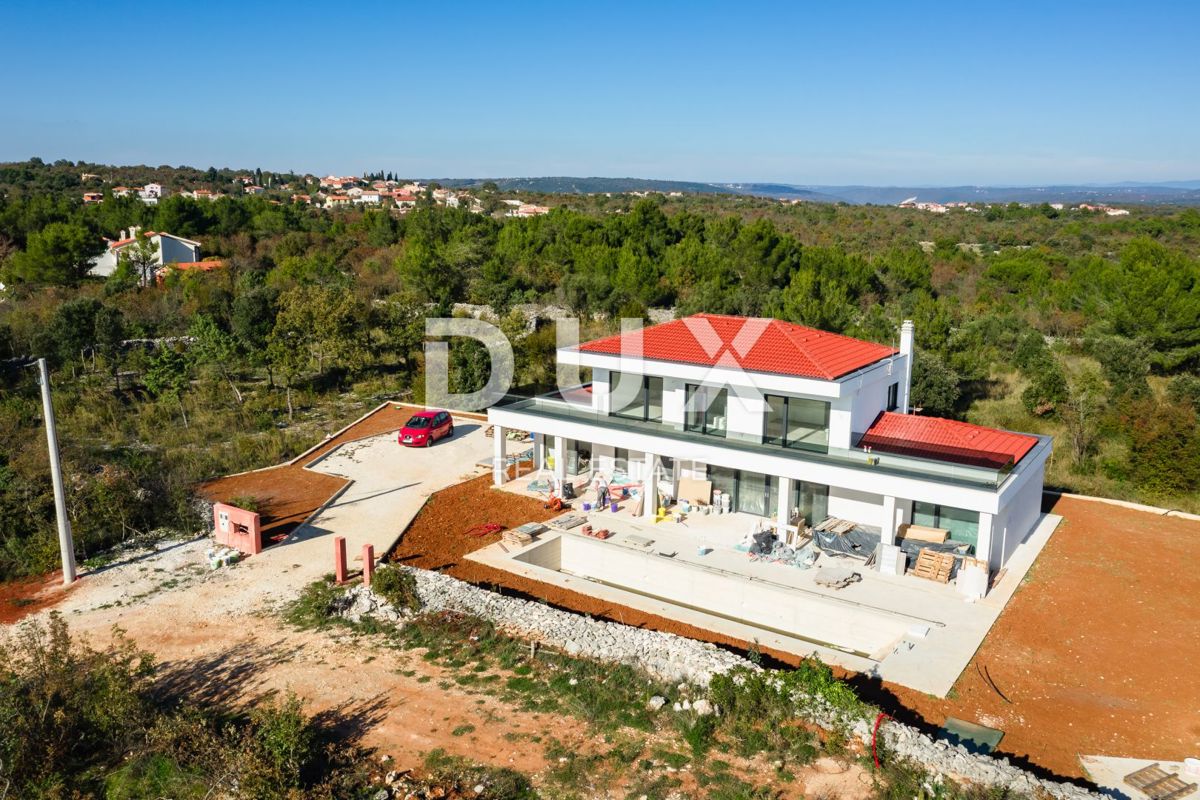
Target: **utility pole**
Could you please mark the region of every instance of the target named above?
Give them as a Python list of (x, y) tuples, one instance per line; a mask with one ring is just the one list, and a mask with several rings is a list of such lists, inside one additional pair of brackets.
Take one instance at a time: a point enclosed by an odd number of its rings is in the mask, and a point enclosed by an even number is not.
[(46, 431), (56, 510), (63, 574), (64, 585), (70, 585), (76, 580), (76, 567), (71, 527), (67, 512), (52, 399), (48, 369), (45, 358), (38, 358), (38, 381), (41, 387)]

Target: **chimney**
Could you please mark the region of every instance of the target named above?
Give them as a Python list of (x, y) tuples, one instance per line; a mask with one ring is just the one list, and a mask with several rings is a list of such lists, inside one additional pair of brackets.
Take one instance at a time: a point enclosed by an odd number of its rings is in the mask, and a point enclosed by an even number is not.
[(910, 403), (909, 399), (914, 355), (914, 328), (912, 320), (904, 320), (901, 326), (899, 350), (901, 355), (905, 356), (904, 379), (900, 391), (900, 413), (908, 414)]

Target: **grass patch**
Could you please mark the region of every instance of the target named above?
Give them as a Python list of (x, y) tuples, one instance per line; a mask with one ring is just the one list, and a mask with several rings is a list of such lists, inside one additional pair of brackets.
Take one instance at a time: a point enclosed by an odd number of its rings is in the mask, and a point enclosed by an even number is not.
[[(455, 796), (473, 797), (479, 800), (536, 800), (537, 795), (528, 777), (513, 769), (490, 767), (473, 763), (463, 758), (449, 755), (440, 748), (427, 753), (424, 766), (430, 780), (441, 785)], [(481, 792), (475, 793), (475, 787), (483, 787)]]

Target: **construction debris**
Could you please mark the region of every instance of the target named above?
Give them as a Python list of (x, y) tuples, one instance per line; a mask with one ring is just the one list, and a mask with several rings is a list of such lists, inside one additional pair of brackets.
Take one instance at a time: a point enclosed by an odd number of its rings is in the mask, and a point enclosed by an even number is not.
[(954, 570), (956, 558), (952, 553), (937, 552), (929, 548), (921, 548), (912, 571), (915, 576), (941, 583), (948, 583)]
[(1124, 783), (1140, 791), (1152, 800), (1174, 800), (1188, 796), (1198, 788), (1196, 783), (1185, 783), (1177, 773), (1168, 772), (1161, 767), (1159, 763), (1155, 762), (1125, 776)]
[(819, 570), (814, 580), (817, 585), (829, 588), (840, 589), (862, 580), (861, 574), (844, 568), (824, 568)]
[(843, 535), (853, 530), (857, 527), (857, 523), (852, 521), (833, 517), (828, 517), (816, 526), (814, 530), (839, 535)]
[(562, 531), (567, 531), (586, 523), (586, 518), (582, 516), (573, 514), (563, 514), (548, 521), (547, 525), (552, 528)]

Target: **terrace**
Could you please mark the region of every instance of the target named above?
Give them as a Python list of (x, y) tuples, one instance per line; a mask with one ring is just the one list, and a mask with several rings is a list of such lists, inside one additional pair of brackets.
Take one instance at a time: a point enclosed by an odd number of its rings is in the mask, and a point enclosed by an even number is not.
[[(742, 513), (691, 515), (679, 522), (670, 519), (655, 523), (633, 513), (635, 503), (624, 500), (617, 513), (571, 510), (595, 529), (608, 529), (613, 535), (605, 541), (580, 534), (581, 525), (565, 530), (550, 528), (524, 548), (498, 542), (467, 555), (468, 560), (617, 604), (679, 621), (730, 638), (798, 656), (815, 655), (826, 662), (938, 696), (946, 696), (1060, 521), (1055, 515), (1044, 515), (1032, 535), (1019, 547), (985, 599), (972, 600), (959, 593), (954, 583), (942, 584), (910, 575), (886, 575), (861, 562), (820, 553), (811, 569), (754, 557), (736, 548), (748, 532), (762, 527), (762, 518)], [(822, 585), (823, 579), (849, 569), (860, 579), (840, 590)], [(502, 490), (536, 497), (526, 486), (537, 475), (528, 475), (506, 484)]]

